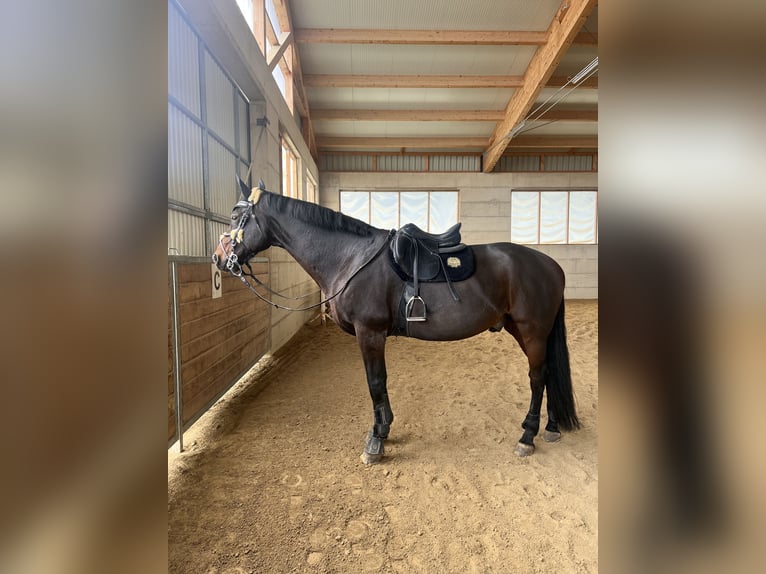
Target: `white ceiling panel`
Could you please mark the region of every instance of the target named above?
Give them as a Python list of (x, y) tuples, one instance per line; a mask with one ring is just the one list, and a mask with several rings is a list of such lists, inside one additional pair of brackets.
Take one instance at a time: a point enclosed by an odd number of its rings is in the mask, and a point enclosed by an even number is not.
[(361, 109), (426, 109), (499, 110), (503, 109), (515, 90), (502, 88), (446, 88), (442, 89), (434, 88), (423, 89), (407, 88), (308, 88), (307, 92), (312, 108), (334, 109), (338, 108)]
[(359, 121), (331, 121), (319, 120), (314, 122), (314, 128), (317, 136), (335, 137), (471, 137), (484, 136), (489, 137), (495, 126), (495, 122), (381, 122)]
[(557, 121), (552, 123), (547, 123), (543, 121), (528, 124), (527, 128), (533, 129), (525, 129), (517, 135), (522, 136), (522, 135), (537, 136), (550, 135), (573, 136), (579, 135), (586, 136), (597, 135), (598, 131), (596, 122)]
[(298, 28), (400, 29), (437, 30), (441, 29), (472, 30), (517, 30), (546, 31), (561, 0), (473, 0), (469, 1), (415, 0), (290, 0), (294, 25)]
[(594, 89), (580, 88), (576, 88), (572, 90), (571, 86), (563, 89), (557, 88), (546, 88), (540, 91), (535, 105), (541, 104), (550, 98), (549, 104), (555, 101), (560, 97), (564, 95), (564, 99), (557, 105), (560, 107), (568, 107), (575, 104), (580, 105), (590, 104), (595, 107), (598, 103), (598, 90)]
[(326, 44), (299, 44), (299, 51), (304, 74), (426, 74), (437, 75), (452, 74), (475, 75), (523, 75), (535, 51), (536, 46), (449, 46)]

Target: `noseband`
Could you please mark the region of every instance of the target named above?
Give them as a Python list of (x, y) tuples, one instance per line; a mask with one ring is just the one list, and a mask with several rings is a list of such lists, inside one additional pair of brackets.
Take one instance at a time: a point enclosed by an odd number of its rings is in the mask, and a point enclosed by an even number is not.
[[(235, 205), (235, 209), (241, 207), (245, 208), (240, 217), (236, 227), (229, 232), (223, 233), (219, 238), (219, 245), (222, 251), (226, 256), (226, 269), (233, 275), (239, 277), (242, 275), (242, 267), (238, 260), (238, 256), (234, 252), (234, 247), (239, 243), (243, 243), (244, 233), (244, 228), (248, 220), (252, 218), (260, 232), (261, 228), (254, 216), (254, 202), (245, 200), (241, 200)], [(231, 249), (229, 252), (223, 244), (223, 237), (229, 237)]]

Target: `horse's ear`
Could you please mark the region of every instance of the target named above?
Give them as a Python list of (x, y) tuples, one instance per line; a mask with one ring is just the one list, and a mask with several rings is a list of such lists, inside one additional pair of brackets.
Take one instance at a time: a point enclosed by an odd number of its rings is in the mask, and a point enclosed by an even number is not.
[(264, 183), (262, 179), (259, 179), (258, 185), (258, 189), (259, 189), (262, 191), (266, 191), (265, 183)]
[(238, 174), (236, 177), (239, 189), (241, 193), (242, 200), (247, 201), (250, 195), (250, 191), (247, 185), (241, 178)]

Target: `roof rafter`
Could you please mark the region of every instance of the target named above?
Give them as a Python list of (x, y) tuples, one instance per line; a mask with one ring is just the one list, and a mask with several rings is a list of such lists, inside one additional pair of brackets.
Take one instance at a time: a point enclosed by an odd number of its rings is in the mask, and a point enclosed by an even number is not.
[[(306, 74), (303, 78), (303, 82), (306, 87), (327, 88), (483, 88), (517, 88), (524, 85), (524, 76), (508, 76), (492, 75), (488, 76), (458, 75), (382, 75), (360, 74)], [(549, 87), (560, 87), (566, 84), (570, 78), (560, 76), (551, 78), (545, 86)], [(598, 80), (594, 76), (582, 83), (577, 89), (598, 88)]]
[(509, 136), (512, 130), (530, 110), (541, 90), (552, 75), (566, 50), (571, 44), (597, 2), (597, 0), (564, 0), (547, 31), (547, 42), (538, 48), (528, 66), (523, 86), (516, 90), (507, 105), (504, 118), (497, 124), (484, 154), (483, 171), (488, 172), (492, 170), (511, 140)]
[[(497, 121), (504, 119), (504, 110), (461, 110), (409, 109), (405, 110), (391, 109), (314, 109), (312, 113), (313, 120), (350, 121)], [(597, 121), (598, 117), (597, 107), (585, 109), (551, 109), (541, 117), (539, 121), (581, 121), (592, 122)]]
[[(316, 141), (320, 149), (349, 149), (353, 150), (374, 149), (438, 148), (470, 148), (483, 149), (487, 144), (487, 138), (481, 137), (325, 137), (319, 136)], [(593, 149), (598, 147), (598, 136), (522, 136), (514, 139), (509, 147), (516, 149), (559, 149), (564, 148)]]
[[(545, 31), (478, 30), (408, 30), (390, 29), (386, 30), (372, 29), (315, 29), (306, 28), (295, 30), (296, 43), (366, 44), (442, 45), (544, 45), (548, 39)], [(597, 45), (596, 34), (584, 33), (577, 35), (573, 43), (585, 45)]]

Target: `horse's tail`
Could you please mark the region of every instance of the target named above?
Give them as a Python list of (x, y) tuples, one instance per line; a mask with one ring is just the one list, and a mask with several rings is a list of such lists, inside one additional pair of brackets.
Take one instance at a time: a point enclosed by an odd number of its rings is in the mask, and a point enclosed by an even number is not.
[(565, 305), (563, 297), (552, 328), (548, 336), (545, 363), (545, 383), (547, 391), (547, 403), (558, 425), (561, 430), (574, 430), (580, 428), (580, 422), (577, 416), (572, 386), (569, 357), (566, 339), (566, 332), (564, 320)]

